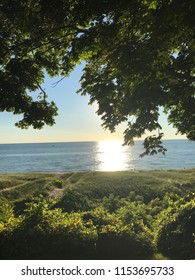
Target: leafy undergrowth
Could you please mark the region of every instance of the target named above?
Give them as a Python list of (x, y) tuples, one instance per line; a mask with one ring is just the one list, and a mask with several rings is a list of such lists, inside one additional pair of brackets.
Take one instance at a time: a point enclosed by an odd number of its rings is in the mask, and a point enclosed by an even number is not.
[[(117, 172), (85, 172), (57, 174), (38, 174), (0, 175), (0, 242), (1, 250), (0, 259), (168, 259), (194, 259), (195, 253), (195, 170), (183, 170), (181, 171)], [(50, 194), (55, 192), (63, 194), (52, 199)]]

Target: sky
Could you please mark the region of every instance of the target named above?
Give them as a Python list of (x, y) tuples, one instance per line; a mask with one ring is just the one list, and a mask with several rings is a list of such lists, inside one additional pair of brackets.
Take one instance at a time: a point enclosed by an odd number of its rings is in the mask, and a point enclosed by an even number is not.
[[(100, 116), (96, 115), (97, 106), (96, 104), (88, 105), (89, 100), (89, 96), (82, 96), (76, 93), (80, 86), (79, 81), (82, 74), (83, 64), (77, 66), (75, 70), (68, 78), (64, 79), (54, 87), (54, 83), (60, 80), (60, 77), (52, 78), (46, 77), (45, 82), (42, 86), (44, 88), (48, 95), (49, 100), (53, 100), (56, 104), (58, 108), (58, 115), (55, 119), (56, 123), (53, 127), (45, 126), (40, 130), (36, 130), (32, 128), (26, 130), (18, 129), (14, 124), (23, 117), (19, 115), (15, 116), (11, 113), (4, 112), (0, 112), (0, 124), (1, 130), (0, 143), (18, 143), (51, 142), (61, 142), (84, 141), (123, 140), (123, 132), (127, 126), (123, 124), (116, 128), (116, 133), (110, 133), (109, 131), (105, 131), (101, 125), (102, 122)], [(171, 127), (167, 122), (167, 117), (161, 112), (160, 119), (160, 124), (162, 125), (164, 134), (165, 134), (164, 139), (180, 139), (185, 137), (180, 135), (176, 136), (176, 130)]]

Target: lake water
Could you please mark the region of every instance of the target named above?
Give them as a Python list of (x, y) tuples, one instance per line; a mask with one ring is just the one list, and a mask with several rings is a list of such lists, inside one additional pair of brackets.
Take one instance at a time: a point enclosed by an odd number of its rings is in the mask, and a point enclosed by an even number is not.
[(164, 145), (168, 150), (165, 156), (160, 154), (143, 158), (139, 158), (139, 155), (142, 151), (142, 142), (137, 140), (134, 147), (122, 147), (120, 142), (113, 141), (103, 142), (76, 142), (54, 143), (13, 144), (0, 144), (0, 173), (36, 172), (56, 172), (79, 171), (106, 171), (129, 170), (175, 169), (186, 169), (195, 168), (195, 142), (191, 142), (187, 140), (163, 140)]

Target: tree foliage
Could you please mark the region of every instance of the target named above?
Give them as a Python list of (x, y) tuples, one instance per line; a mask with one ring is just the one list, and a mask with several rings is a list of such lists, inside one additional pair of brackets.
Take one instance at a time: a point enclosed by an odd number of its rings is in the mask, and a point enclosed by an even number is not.
[[(162, 107), (167, 114), (169, 122), (177, 129), (178, 133), (185, 134), (189, 140), (195, 140), (195, 23), (195, 2), (191, 0), (184, 1), (178, 0), (129, 0), (110, 1), (106, 0), (59, 0), (57, 4), (50, 0), (9, 0), (9, 6), (7, 0), (0, 0), (0, 22), (1, 26), (0, 45), (0, 85), (1, 111), (9, 111), (15, 114), (23, 114), (24, 118), (15, 125), (24, 129), (31, 125), (35, 128), (42, 128), (44, 124), (53, 125), (55, 122), (54, 118), (57, 114), (57, 109), (54, 102), (48, 102), (46, 93), (41, 85), (44, 81), (44, 76), (46, 72), (51, 76), (61, 75), (66, 77), (73, 70), (76, 64), (83, 60), (86, 62), (81, 80), (81, 87), (79, 91), (82, 95), (89, 94), (91, 103), (98, 102), (97, 114), (101, 116), (103, 122), (103, 126), (113, 132), (118, 124), (126, 122), (128, 127), (124, 132), (124, 144), (133, 144), (133, 140), (142, 136), (147, 131), (151, 131), (151, 136), (147, 137), (144, 142), (145, 154), (153, 154), (157, 152), (166, 152), (160, 141), (163, 135), (159, 121), (159, 108)], [(33, 97), (33, 91), (40, 89), (39, 101)]]

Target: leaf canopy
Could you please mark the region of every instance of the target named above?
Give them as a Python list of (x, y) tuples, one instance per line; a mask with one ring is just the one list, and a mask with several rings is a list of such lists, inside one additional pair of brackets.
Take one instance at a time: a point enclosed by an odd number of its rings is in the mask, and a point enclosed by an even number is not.
[[(35, 128), (42, 128), (44, 124), (51, 125), (55, 123), (54, 117), (58, 114), (55, 102), (48, 102), (46, 93), (41, 86), (46, 72), (51, 76), (68, 76), (75, 66), (83, 60), (86, 62), (80, 82), (81, 86), (79, 93), (83, 95), (90, 94), (90, 103), (97, 102), (98, 106), (97, 114), (101, 116), (103, 126), (113, 132), (118, 124), (126, 122), (128, 127), (124, 132), (124, 144), (133, 144), (134, 139), (143, 136), (147, 131), (151, 131), (151, 136), (147, 137), (144, 142), (145, 151), (142, 155), (160, 152), (164, 153), (165, 149), (162, 145), (161, 140), (163, 135), (162, 128), (159, 122), (159, 108), (163, 107), (170, 123), (176, 128), (178, 133), (185, 134), (189, 140), (195, 140), (195, 2), (191, 0), (182, 1), (178, 0), (117, 0), (98, 0), (61, 0), (57, 2), (50, 0), (9, 0), (9, 6), (6, 0), (0, 0), (0, 23), (1, 27), (0, 40), (0, 101), (0, 111), (8, 111), (17, 114), (23, 114), (23, 119), (15, 125), (24, 129), (31, 125)], [(30, 93), (40, 89), (40, 100), (35, 100)]]

